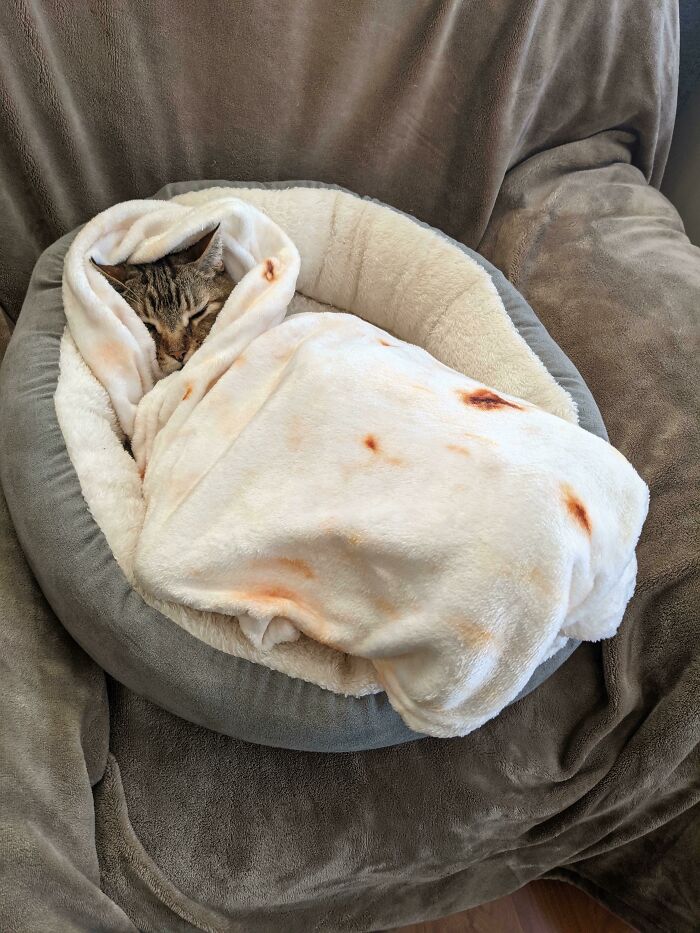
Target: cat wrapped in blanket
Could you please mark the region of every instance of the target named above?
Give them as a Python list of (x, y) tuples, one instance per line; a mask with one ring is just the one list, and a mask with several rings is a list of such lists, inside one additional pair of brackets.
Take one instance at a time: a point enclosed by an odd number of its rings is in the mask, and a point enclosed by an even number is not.
[(173, 253), (153, 262), (141, 264), (95, 265), (134, 310), (146, 326), (155, 343), (157, 360), (163, 377), (179, 370), (202, 344), (209, 333), (217, 316), (236, 284), (224, 269), (222, 240), (217, 227), (186, 249)]
[[(428, 352), (349, 312), (288, 314), (300, 278), (301, 255), (285, 231), (254, 206), (215, 190), (195, 205), (130, 201), (95, 217), (77, 236), (66, 259), (63, 287), (65, 315), (78, 351), (106, 391), (136, 462), (129, 488), (141, 478), (136, 537), (126, 559), (129, 578), (151, 599), (205, 613), (223, 631), (236, 618), (246, 657), (285, 671), (278, 658), (302, 658), (325, 647), (338, 670), (371, 663), (367, 684), (384, 687), (393, 706), (414, 730), (437, 736), (465, 735), (498, 713), (525, 685), (536, 667), (569, 638), (596, 640), (614, 635), (635, 586), (636, 545), (649, 502), (646, 486), (623, 456), (567, 418), (451, 369)], [(404, 289), (415, 269), (415, 251), (373, 237), (370, 223), (362, 234), (384, 260), (357, 269), (346, 239), (328, 243), (322, 259), (309, 252), (301, 289), (341, 307), (363, 303), (376, 316), (385, 300), (401, 308), (404, 333), (444, 304), (442, 290), (415, 297)], [(425, 262), (436, 264), (434, 281), (444, 287), (442, 264), (453, 270), (463, 292), (455, 318), (477, 328), (489, 284), (474, 294), (475, 263), (429, 251)], [(324, 687), (329, 681), (304, 659), (298, 674)], [(493, 321), (506, 311), (485, 301)]]

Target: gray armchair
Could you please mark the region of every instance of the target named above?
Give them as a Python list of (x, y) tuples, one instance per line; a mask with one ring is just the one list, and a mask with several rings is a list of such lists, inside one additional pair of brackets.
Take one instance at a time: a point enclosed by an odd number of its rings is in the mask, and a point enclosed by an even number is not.
[[(659, 191), (671, 140), (677, 87), (678, 29), (676, 0), (611, 0), (603, 6), (571, 0), (506, 0), (500, 3), (364, 0), (351, 4), (246, 2), (45, 4), (14, 0), (1, 8), (0, 305), (16, 321), (33, 266), (48, 244), (114, 201), (150, 195), (168, 181), (214, 178), (269, 180), (308, 178), (339, 184), (406, 210), (479, 251), (506, 273), (583, 374), (601, 409), (612, 439), (651, 486), (651, 511), (639, 550), (639, 588), (616, 639), (580, 647), (544, 685), (465, 740), (427, 740), (365, 753), (316, 755), (245, 744), (174, 717), (111, 679), (69, 638), (35, 583), (5, 510), (0, 514), (0, 928), (9, 931), (370, 931), (450, 913), (506, 894), (537, 877), (555, 877), (580, 885), (640, 929), (681, 933), (697, 929), (698, 753), (698, 644), (700, 476), (698, 353), (699, 250), (688, 241), (676, 209)], [(675, 156), (665, 184), (695, 232), (687, 170)]]

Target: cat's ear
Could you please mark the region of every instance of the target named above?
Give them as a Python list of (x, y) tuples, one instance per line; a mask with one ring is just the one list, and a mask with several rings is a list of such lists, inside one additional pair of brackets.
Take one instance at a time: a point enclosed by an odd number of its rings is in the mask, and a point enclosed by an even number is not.
[(183, 263), (192, 264), (201, 272), (210, 272), (223, 271), (223, 241), (218, 226), (178, 255)]
[(121, 294), (127, 291), (126, 281), (128, 274), (128, 268), (127, 264), (115, 265), (101, 265), (97, 263), (92, 259), (93, 264), (105, 277), (116, 290)]

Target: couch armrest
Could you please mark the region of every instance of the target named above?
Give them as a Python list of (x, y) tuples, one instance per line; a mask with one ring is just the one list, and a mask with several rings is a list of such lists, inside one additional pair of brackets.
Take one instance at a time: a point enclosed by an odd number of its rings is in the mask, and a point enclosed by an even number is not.
[[(653, 803), (637, 808), (628, 828), (629, 840), (642, 836), (665, 822), (686, 826), (697, 792), (700, 709), (697, 703), (697, 607), (700, 600), (700, 558), (697, 533), (700, 513), (700, 250), (688, 241), (676, 209), (633, 165), (634, 135), (620, 129), (539, 153), (514, 168), (507, 176), (480, 249), (521, 290), (547, 328), (583, 374), (601, 409), (612, 442), (628, 457), (651, 487), (650, 513), (638, 548), (639, 572), (637, 589), (617, 637), (602, 643), (601, 665), (611, 708), (634, 724), (634, 740), (626, 749), (633, 754), (634, 787), (658, 787)], [(699, 907), (693, 855), (669, 858), (668, 871), (657, 870), (657, 887), (635, 884), (636, 871), (617, 874), (616, 895), (637, 905), (641, 917), (658, 920), (658, 928), (693, 929)], [(589, 883), (610, 891), (610, 863), (590, 849), (581, 872)], [(651, 852), (653, 847), (639, 843), (636, 853)]]

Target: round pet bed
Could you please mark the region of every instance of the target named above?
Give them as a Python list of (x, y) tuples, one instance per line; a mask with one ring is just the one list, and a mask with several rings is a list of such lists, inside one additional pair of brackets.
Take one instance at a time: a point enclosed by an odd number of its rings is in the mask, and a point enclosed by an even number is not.
[[(337, 752), (383, 747), (421, 738), (406, 726), (382, 693), (347, 697), (218, 649), (146, 603), (127, 581), (86, 504), (58, 422), (54, 400), (59, 377), (60, 344), (65, 325), (61, 294), (63, 262), (74, 233), (62, 238), (42, 255), (35, 269), (21, 315), (3, 365), (0, 394), (3, 417), (0, 433), (1, 466), (4, 490), (21, 541), (42, 589), (62, 622), (81, 645), (111, 675), (164, 708), (205, 727), (255, 743), (312, 751)], [(382, 205), (330, 187), (305, 183), (238, 185), (218, 181), (215, 185), (237, 187), (242, 197), (255, 198), (270, 187), (294, 195), (275, 219), (282, 224), (287, 209), (296, 212), (290, 223), (300, 225), (296, 234), (290, 230), (304, 258), (302, 227), (326, 222), (328, 240), (342, 236), (341, 214), (371, 207), (367, 223), (378, 217), (384, 225), (394, 218), (419, 230), (427, 253), (445, 243), (474, 260), (489, 274), (507, 314), (518, 333), (552, 376), (551, 408), (561, 404), (563, 417), (578, 417), (579, 425), (605, 439), (601, 416), (579, 373), (546, 332), (527, 303), (492, 265), (442, 234)], [(422, 344), (452, 366), (459, 358), (460, 332), (447, 307), (430, 325)], [(532, 691), (568, 658), (577, 643), (570, 641), (537, 669), (517, 699)], [(169, 185), (154, 196), (163, 199), (213, 186), (211, 182)], [(318, 280), (313, 297), (338, 308), (338, 295), (318, 293)], [(311, 294), (312, 288), (302, 271), (298, 290)], [(343, 308), (363, 316), (361, 296), (355, 296), (358, 305)], [(398, 320), (393, 323), (396, 335), (411, 341)], [(420, 253), (415, 256), (416, 271), (425, 276)], [(361, 257), (366, 267), (373, 257)], [(355, 243), (344, 244), (351, 253)], [(380, 267), (370, 273), (382, 276)]]

